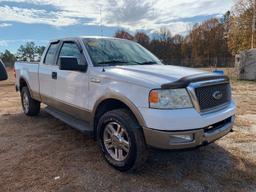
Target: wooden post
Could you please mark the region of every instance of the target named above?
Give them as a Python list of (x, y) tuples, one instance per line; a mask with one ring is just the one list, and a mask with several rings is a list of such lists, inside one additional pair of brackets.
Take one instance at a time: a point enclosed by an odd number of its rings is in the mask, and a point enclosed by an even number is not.
[(256, 0), (253, 0), (253, 15), (252, 28), (251, 43), (251, 49), (255, 48), (254, 47), (254, 34), (256, 30)]

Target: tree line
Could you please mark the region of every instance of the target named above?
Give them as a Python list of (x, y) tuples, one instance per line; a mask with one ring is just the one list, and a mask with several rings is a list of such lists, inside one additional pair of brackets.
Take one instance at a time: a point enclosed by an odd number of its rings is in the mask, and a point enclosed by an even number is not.
[(171, 64), (194, 67), (233, 67), (235, 55), (243, 51), (256, 47), (256, 5), (254, 5), (254, 0), (236, 0), (235, 4), (230, 11), (228, 11), (220, 18), (214, 18), (198, 23), (191, 27), (187, 35), (184, 36), (176, 34), (174, 36), (168, 28), (161, 28), (158, 33), (155, 34), (150, 37), (144, 32), (138, 32), (133, 35), (123, 29), (116, 32), (115, 37), (123, 38), (136, 41), (141, 44), (152, 52), (167, 64)]
[(43, 46), (38, 46), (33, 42), (28, 42), (23, 45), (20, 46), (16, 54), (11, 53), (9, 50), (5, 50), (4, 52), (0, 53), (0, 59), (4, 62), (7, 67), (13, 67), (15, 62), (18, 60), (23, 61), (31, 61), (31, 62), (35, 61), (39, 61), (40, 58), (44, 51), (45, 47)]
[[(220, 18), (214, 18), (198, 23), (191, 27), (186, 35), (172, 34), (170, 30), (166, 28), (162, 28), (156, 33), (149, 35), (143, 31), (139, 31), (133, 34), (125, 30), (118, 30), (114, 36), (120, 38), (128, 39), (139, 43), (153, 53), (166, 64), (170, 64), (177, 65), (195, 67), (232, 67), (234, 64), (234, 56), (240, 52), (251, 48), (252, 45), (256, 45), (255, 37), (256, 39), (256, 24), (253, 23), (253, 17), (254, 7), (253, 0), (237, 0), (233, 8)], [(15, 55), (7, 50), (3, 53), (0, 53), (0, 57), (7, 65), (12, 67), (17, 58), (24, 61), (32, 61), (41, 56), (45, 48), (44, 46), (36, 46), (34, 42), (29, 42), (20, 46), (20, 47)]]
[(198, 67), (221, 66), (227, 66), (229, 60), (231, 61), (233, 57), (229, 51), (227, 41), (224, 37), (225, 28), (224, 28), (225, 24), (218, 19), (214, 18), (203, 22), (199, 24), (194, 25), (186, 36), (178, 35), (180, 34), (173, 35), (169, 29), (165, 28), (161, 28), (158, 33), (154, 34), (152, 39), (146, 33), (142, 32), (138, 32), (133, 35), (126, 31), (122, 30), (116, 32), (115, 37), (127, 39), (135, 41), (139, 43), (143, 46), (148, 49), (164, 62), (166, 64)]

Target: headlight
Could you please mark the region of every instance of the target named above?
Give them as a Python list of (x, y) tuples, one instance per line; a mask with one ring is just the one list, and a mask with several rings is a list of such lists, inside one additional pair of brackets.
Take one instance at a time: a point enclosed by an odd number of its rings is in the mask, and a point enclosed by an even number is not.
[(150, 108), (165, 109), (173, 109), (192, 108), (193, 106), (191, 100), (188, 94), (186, 89), (172, 89), (162, 90), (158, 89), (160, 90), (153, 90), (150, 92), (149, 99)]

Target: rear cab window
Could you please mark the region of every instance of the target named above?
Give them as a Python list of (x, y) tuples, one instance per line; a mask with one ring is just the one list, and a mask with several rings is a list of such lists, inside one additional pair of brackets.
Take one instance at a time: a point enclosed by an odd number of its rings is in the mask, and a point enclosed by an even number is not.
[(59, 44), (60, 43), (51, 43), (49, 47), (46, 55), (44, 60), (44, 64), (51, 65), (56, 65), (55, 58), (56, 60), (56, 54), (58, 50)]

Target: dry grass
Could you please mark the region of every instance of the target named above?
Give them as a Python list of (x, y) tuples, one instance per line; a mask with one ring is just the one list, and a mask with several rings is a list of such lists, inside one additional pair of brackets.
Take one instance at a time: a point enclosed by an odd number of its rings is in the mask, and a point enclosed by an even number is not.
[(194, 191), (255, 191), (256, 185), (256, 83), (248, 82), (233, 81), (234, 97), (238, 106), (238, 115), (234, 131), (214, 144), (191, 151), (175, 152), (153, 151), (145, 167), (141, 172), (134, 174), (119, 173), (107, 165), (104, 161), (95, 142), (42, 111), (38, 117), (30, 118), (23, 115), (21, 109), (19, 95), (14, 91), (13, 78), (9, 81), (0, 83), (0, 176), (0, 191), (59, 191), (64, 192), (79, 191)]

